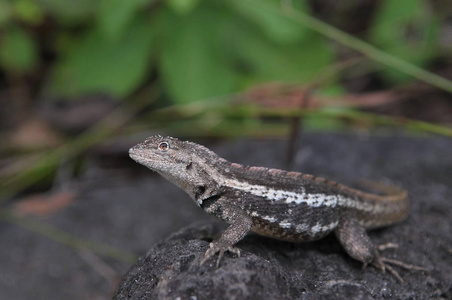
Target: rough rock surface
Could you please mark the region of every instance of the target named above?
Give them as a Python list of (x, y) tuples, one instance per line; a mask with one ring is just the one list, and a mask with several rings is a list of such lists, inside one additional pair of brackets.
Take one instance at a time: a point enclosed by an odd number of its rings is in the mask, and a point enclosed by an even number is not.
[[(199, 267), (199, 262), (207, 248), (209, 241), (221, 235), (221, 224), (213, 221), (206, 221), (195, 223), (173, 234), (150, 249), (123, 277), (116, 291), (115, 299), (448, 299), (452, 298), (452, 150), (452, 141), (439, 138), (413, 138), (402, 136), (380, 137), (355, 137), (335, 135), (327, 135), (320, 138), (313, 136), (304, 137), (301, 150), (293, 169), (349, 183), (353, 178), (365, 178), (388, 181), (408, 189), (411, 195), (412, 207), (409, 219), (401, 224), (370, 232), (370, 238), (378, 244), (390, 242), (398, 243), (398, 251), (388, 250), (384, 252), (385, 256), (428, 268), (431, 272), (406, 271), (396, 267), (406, 283), (401, 285), (394, 277), (370, 267), (363, 270), (360, 264), (347, 255), (332, 235), (318, 242), (294, 244), (250, 234), (237, 245), (242, 251), (242, 256), (238, 258), (231, 254), (226, 254), (221, 263), (220, 268), (216, 269), (214, 259)], [(225, 149), (214, 149), (231, 161), (273, 167), (281, 167), (267, 159), (281, 153), (280, 141), (238, 142), (235, 146), (249, 150), (238, 151), (235, 160), (233, 155), (224, 155)]]

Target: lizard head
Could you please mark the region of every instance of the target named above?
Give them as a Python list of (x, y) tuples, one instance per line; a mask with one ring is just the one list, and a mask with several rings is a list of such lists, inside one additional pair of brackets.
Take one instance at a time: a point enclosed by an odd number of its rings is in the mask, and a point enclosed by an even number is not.
[(182, 142), (175, 138), (158, 136), (153, 136), (148, 138), (142, 143), (136, 145), (129, 149), (129, 155), (132, 159), (154, 171), (164, 174), (167, 173), (175, 173), (182, 169), (185, 169), (190, 160), (188, 153), (183, 151)]
[(212, 159), (215, 154), (206, 148), (200, 145), (170, 137), (153, 136), (148, 138), (142, 143), (136, 145), (129, 149), (129, 156), (137, 162), (158, 173), (184, 190), (194, 199), (199, 203), (200, 199), (210, 197), (213, 192), (215, 184), (211, 175), (207, 174), (206, 169), (206, 159)]

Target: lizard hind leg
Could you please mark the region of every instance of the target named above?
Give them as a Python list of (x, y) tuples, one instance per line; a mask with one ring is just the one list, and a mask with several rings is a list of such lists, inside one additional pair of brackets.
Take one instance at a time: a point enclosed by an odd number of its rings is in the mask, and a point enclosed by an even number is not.
[[(373, 262), (375, 257), (378, 257), (377, 249), (374, 243), (370, 239), (365, 230), (356, 220), (352, 219), (342, 219), (339, 224), (335, 230), (335, 234), (337, 238), (347, 253), (354, 259), (362, 262), (364, 267)], [(374, 266), (384, 271), (384, 264), (378, 264)]]
[(343, 221), (342, 219), (335, 231), (336, 236), (341, 244), (349, 255), (353, 258), (363, 263), (363, 268), (370, 264), (383, 272), (387, 271), (397, 279), (402, 284), (403, 280), (396, 270), (393, 269), (391, 265), (395, 265), (410, 270), (429, 271), (422, 267), (407, 264), (400, 261), (387, 258), (384, 257), (379, 254), (377, 246), (371, 241), (364, 228), (356, 221), (352, 219), (348, 219)]

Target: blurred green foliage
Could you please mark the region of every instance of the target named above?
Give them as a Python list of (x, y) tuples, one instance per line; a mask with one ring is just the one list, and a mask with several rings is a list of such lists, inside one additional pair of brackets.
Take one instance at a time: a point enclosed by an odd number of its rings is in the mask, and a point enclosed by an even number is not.
[(12, 26), (6, 29), (2, 37), (0, 53), (0, 61), (3, 67), (10, 72), (15, 73), (27, 73), (37, 66), (38, 58), (38, 46), (32, 37), (25, 31), (18, 27)]
[[(0, 175), (0, 198), (7, 199), (33, 186), (40, 188), (43, 181), (55, 183), (55, 175), (60, 168), (69, 168), (66, 163), (100, 142), (121, 132), (128, 134), (144, 129), (177, 130), (179, 135), (230, 136), (251, 133), (256, 136), (280, 135), (287, 132), (288, 124), (266, 122), (277, 119), (292, 120), (303, 117), (305, 126), (321, 129), (341, 128), (344, 122), (351, 122), (401, 126), (452, 137), (451, 129), (422, 122), (384, 117), (347, 109), (300, 110), (282, 107), (260, 107), (249, 105), (232, 105), (211, 99), (227, 99), (229, 95), (261, 83), (276, 81), (306, 85), (322, 82), (321, 90), (331, 93), (340, 93), (339, 73), (351, 63), (343, 60), (344, 45), (387, 65), (395, 62), (366, 44), (352, 38), (318, 20), (310, 21), (312, 0), (24, 0), (0, 0), (0, 84), (18, 81), (33, 87), (33, 97), (68, 99), (79, 99), (83, 94), (106, 93), (119, 99), (138, 94), (145, 87), (152, 87), (143, 101), (138, 101), (126, 109), (121, 105), (100, 122), (72, 140), (67, 140), (54, 149), (46, 148), (37, 157), (16, 156), (19, 163)], [(441, 20), (431, 10), (428, 0), (381, 0), (374, 12), (371, 24), (360, 33), (360, 38), (399, 58), (423, 68), (427, 67), (441, 52), (438, 45)], [(40, 233), (60, 243), (124, 260), (135, 260), (133, 256), (108, 246), (87, 242), (44, 224), (17, 217), (13, 213), (3, 210), (0, 214), (1, 219)], [(135, 121), (136, 114), (160, 95), (161, 90), (165, 100), (171, 99), (174, 105), (166, 105), (140, 115), (146, 122)], [(402, 72), (382, 67), (379, 72), (392, 84), (402, 83), (410, 77), (409, 71)], [(291, 5), (300, 14), (291, 19), (284, 5)], [(367, 63), (360, 74), (376, 71)], [(349, 5), (359, 1), (337, 1), (336, 5)], [(132, 119), (136, 122), (124, 130), (123, 125)], [(447, 86), (452, 92), (452, 83), (443, 81), (442, 87)], [(429, 84), (439, 78), (430, 78)]]
[[(333, 43), (321, 35), (282, 15), (280, 6), (287, 1), (267, 0), (88, 0), (69, 1), (53, 0), (0, 0), (0, 65), (4, 72), (19, 76), (35, 72), (41, 73), (43, 86), (40, 92), (46, 95), (65, 97), (99, 92), (108, 93), (121, 98), (131, 95), (144, 85), (157, 84), (164, 87), (165, 94), (178, 104), (189, 103), (196, 100), (238, 92), (253, 85), (270, 81), (293, 82), (299, 84), (309, 83), (336, 61), (337, 51)], [(389, 53), (421, 67), (428, 66), (437, 53), (439, 21), (431, 11), (426, 0), (383, 0), (376, 12), (367, 35), (369, 41)], [(395, 83), (406, 81), (407, 76), (392, 69), (383, 69), (383, 76)], [(307, 1), (293, 1), (294, 9), (311, 14)], [(341, 91), (333, 81), (328, 89)]]
[[(387, 52), (403, 59), (418, 66), (426, 66), (434, 58), (438, 51), (437, 47), (439, 24), (439, 20), (424, 0), (385, 0), (377, 12), (370, 33), (370, 41)], [(383, 74), (391, 80), (396, 81), (402, 81), (407, 79), (407, 75), (390, 69), (386, 69)]]

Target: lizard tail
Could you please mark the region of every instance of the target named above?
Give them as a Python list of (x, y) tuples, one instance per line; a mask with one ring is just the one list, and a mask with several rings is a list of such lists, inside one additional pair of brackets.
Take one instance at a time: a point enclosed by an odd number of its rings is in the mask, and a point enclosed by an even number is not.
[[(340, 188), (347, 193), (355, 196), (361, 199), (362, 202), (372, 206), (374, 209), (366, 213), (368, 215), (361, 217), (361, 223), (368, 229), (381, 227), (400, 222), (408, 216), (409, 210), (409, 200), (407, 191), (398, 187), (378, 182), (363, 179), (359, 181), (359, 185), (363, 186), (366, 190), (370, 190), (372, 192), (366, 192), (341, 185)], [(367, 223), (367, 220), (372, 220), (372, 222)]]

